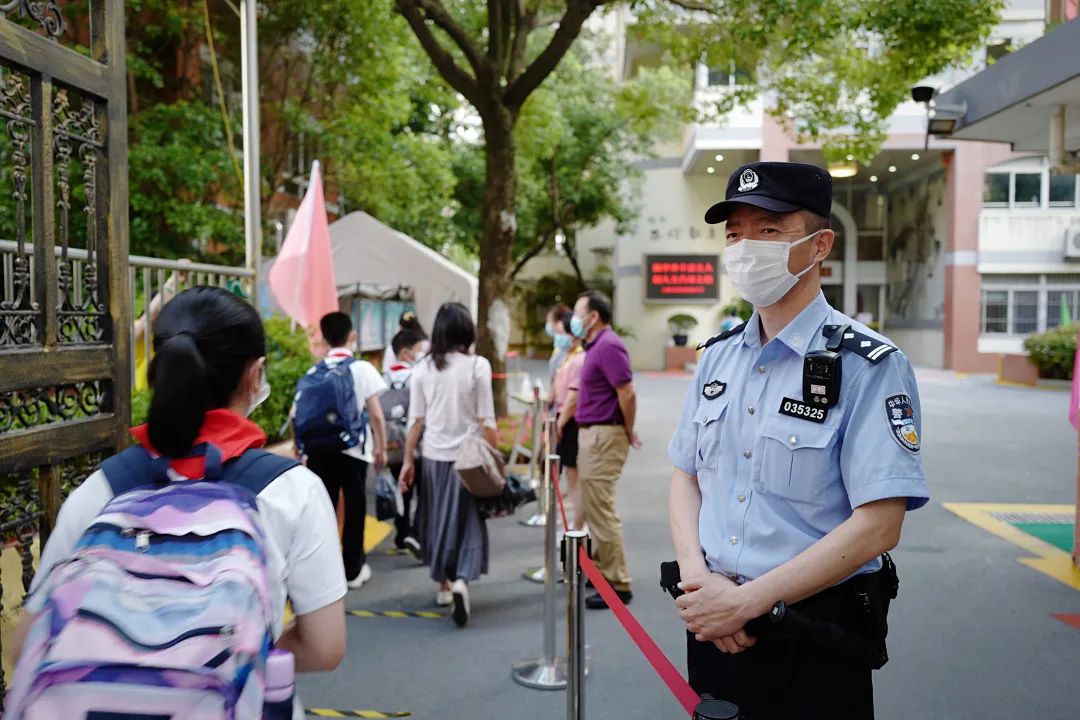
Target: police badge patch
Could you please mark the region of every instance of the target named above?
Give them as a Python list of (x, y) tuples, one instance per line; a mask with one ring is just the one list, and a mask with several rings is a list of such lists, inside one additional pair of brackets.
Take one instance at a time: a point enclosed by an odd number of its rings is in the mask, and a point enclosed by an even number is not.
[(743, 193), (755, 189), (759, 184), (759, 178), (753, 169), (747, 168), (740, 177), (740, 183), (738, 187), (738, 192)]
[(726, 389), (726, 384), (715, 379), (714, 381), (707, 383), (703, 386), (702, 393), (703, 397), (709, 400), (715, 399), (723, 394)]
[(891, 432), (895, 440), (905, 449), (916, 454), (920, 449), (920, 439), (916, 430), (913, 406), (910, 397), (904, 393), (887, 397), (885, 403), (886, 416), (889, 423)]

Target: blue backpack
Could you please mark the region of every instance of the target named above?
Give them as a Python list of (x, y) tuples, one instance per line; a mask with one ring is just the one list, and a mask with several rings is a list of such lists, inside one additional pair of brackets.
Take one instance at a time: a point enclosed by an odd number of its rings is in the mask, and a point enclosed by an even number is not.
[(367, 423), (367, 410), (359, 411), (353, 377), (350, 368), (355, 359), (347, 358), (338, 363), (331, 365), (323, 361), (315, 365), (298, 381), (295, 399), (294, 433), (298, 449), (305, 454), (322, 454), (336, 452), (359, 446), (363, 447)]

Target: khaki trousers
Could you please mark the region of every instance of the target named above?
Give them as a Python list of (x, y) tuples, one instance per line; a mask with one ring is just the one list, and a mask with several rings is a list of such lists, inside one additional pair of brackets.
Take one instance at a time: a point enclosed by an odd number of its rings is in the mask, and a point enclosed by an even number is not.
[(616, 590), (629, 590), (631, 581), (626, 561), (622, 525), (616, 510), (616, 487), (629, 451), (629, 442), (624, 427), (610, 424), (579, 428), (578, 472), (584, 507), (585, 520), (592, 538), (595, 565)]

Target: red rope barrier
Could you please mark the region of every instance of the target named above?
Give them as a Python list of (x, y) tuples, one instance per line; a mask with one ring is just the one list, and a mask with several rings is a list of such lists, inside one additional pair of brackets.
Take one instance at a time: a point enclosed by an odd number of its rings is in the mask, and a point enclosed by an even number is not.
[(650, 664), (689, 715), (693, 715), (700, 698), (618, 597), (616, 593), (589, 557), (584, 547), (580, 550), (580, 564), (582, 569), (611, 609), (618, 620)]

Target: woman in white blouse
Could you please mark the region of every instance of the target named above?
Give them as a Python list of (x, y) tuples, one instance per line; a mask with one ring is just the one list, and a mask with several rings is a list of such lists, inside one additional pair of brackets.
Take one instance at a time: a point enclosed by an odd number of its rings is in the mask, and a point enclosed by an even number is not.
[(423, 560), (430, 569), (431, 578), (440, 585), (435, 601), (441, 606), (453, 606), (453, 619), (462, 628), (467, 622), (470, 612), (468, 583), (488, 572), (489, 543), (486, 525), (479, 513), (475, 499), (464, 488), (454, 468), (454, 462), (463, 441), (472, 433), (481, 432), (492, 445), (496, 445), (496, 426), (491, 383), (491, 365), (485, 358), (473, 355), (471, 349), (476, 337), (475, 325), (467, 309), (459, 303), (448, 303), (439, 308), (433, 328), (430, 352), (416, 367), (411, 379), (409, 416), (413, 423), (408, 435), (400, 477), (403, 488), (411, 485), (415, 477), (414, 452), (419, 443), (421, 449), (423, 480), (421, 484), (423, 516), (420, 520), (423, 548)]

